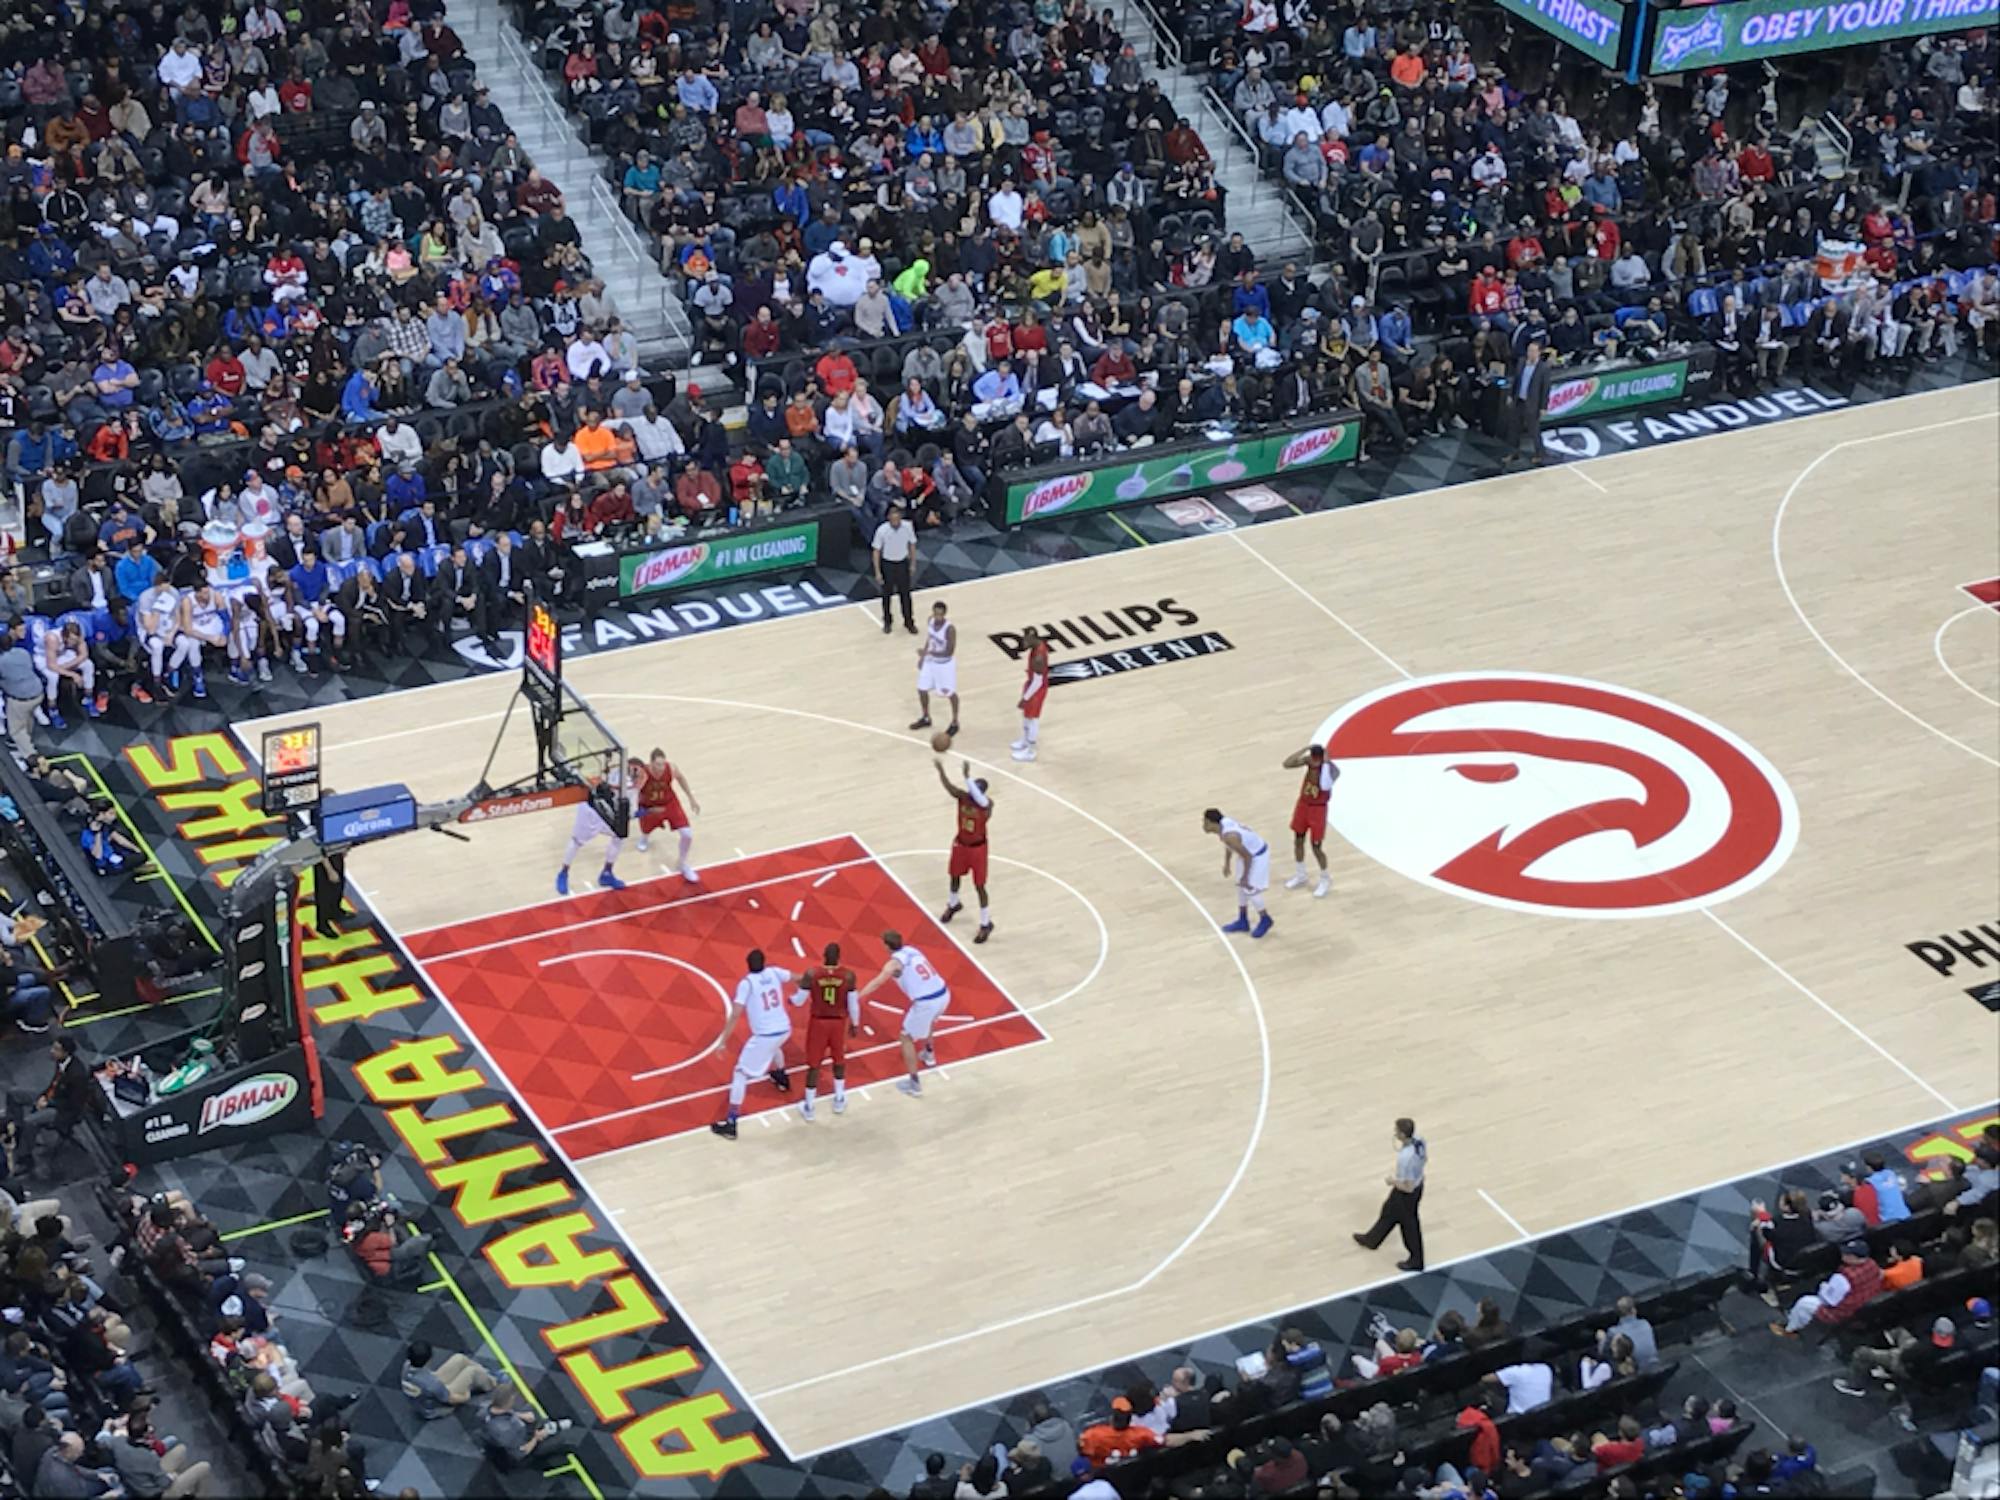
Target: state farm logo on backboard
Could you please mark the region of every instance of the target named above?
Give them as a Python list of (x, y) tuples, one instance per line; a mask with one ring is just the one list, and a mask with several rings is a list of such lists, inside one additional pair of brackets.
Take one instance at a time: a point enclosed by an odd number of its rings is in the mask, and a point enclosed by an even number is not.
[(1512, 910), (1577, 917), (1657, 916), (1702, 909), (1753, 889), (1781, 867), (1798, 841), (1797, 803), (1775, 767), (1722, 726), (1652, 696), (1588, 680), (1527, 673), (1472, 673), (1398, 682), (1357, 699), (1331, 714), (1315, 734), (1342, 773), (1329, 807), (1329, 821), (1354, 847), (1402, 875), (1442, 891)]

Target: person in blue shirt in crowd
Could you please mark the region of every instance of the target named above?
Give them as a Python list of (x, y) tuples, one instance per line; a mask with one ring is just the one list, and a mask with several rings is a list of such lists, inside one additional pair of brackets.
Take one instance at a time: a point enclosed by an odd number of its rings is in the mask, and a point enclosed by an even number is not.
[(123, 555), (118, 558), (113, 570), (113, 577), (118, 595), (127, 600), (138, 600), (153, 586), (161, 571), (160, 564), (146, 549), (143, 531), (128, 537)]
[(1253, 307), (1246, 310), (1233, 319), (1231, 326), (1233, 336), (1245, 353), (1254, 356), (1260, 351), (1274, 346), (1276, 338), (1275, 330), (1265, 315)]
[(379, 414), (374, 407), (377, 391), (371, 372), (364, 369), (354, 371), (343, 387), (341, 399), (341, 413), (348, 421), (361, 422), (373, 421)]
[(427, 498), (427, 485), (425, 477), (421, 471), (412, 466), (398, 465), (385, 482), (385, 496), (392, 513), (399, 516), (421, 506)]
[(104, 521), (100, 524), (98, 537), (100, 546), (108, 553), (122, 552), (135, 537), (144, 541), (146, 525), (121, 496), (111, 502)]
[(972, 390), (975, 399), (982, 403), (1020, 400), (1022, 393), (1021, 385), (1008, 360), (1002, 359), (975, 379)]
[(18, 484), (39, 478), (54, 462), (55, 439), (41, 420), (31, 420), (27, 427), (16, 432), (7, 446), (6, 467), (10, 478)]
[(623, 189), (626, 194), (648, 201), (659, 190), (661, 179), (661, 170), (658, 164), (652, 161), (650, 153), (642, 148), (636, 154), (633, 164), (626, 169), (623, 178)]
[(792, 218), (802, 230), (811, 218), (810, 197), (804, 183), (793, 178), (786, 178), (773, 189), (772, 196), (773, 207), (780, 213)]
[(1398, 303), (1384, 311), (1377, 317), (1377, 333), (1386, 359), (1399, 369), (1405, 368), (1415, 356), (1412, 321), (1406, 305)]
[(1268, 288), (1259, 279), (1253, 267), (1244, 271), (1238, 283), (1232, 291), (1232, 318), (1254, 309), (1267, 320), (1271, 315), (1271, 306)]
[[(148, 665), (131, 620), (130, 607), (125, 596), (110, 600), (105, 610), (93, 613), (89, 633), (91, 656), (97, 672), (97, 684), (101, 703), (106, 702), (110, 693), (123, 683), (132, 698), (141, 703), (151, 703), (152, 696), (145, 686)], [(119, 577), (121, 591), (126, 558), (121, 558), (114, 576)], [(152, 558), (141, 549), (140, 555), (150, 562)], [(154, 574), (159, 573), (158, 564), (153, 562)]]
[(692, 112), (713, 114), (718, 107), (719, 97), (712, 82), (692, 67), (684, 69), (675, 86), (677, 100)]
[(187, 405), (188, 415), (198, 434), (207, 435), (223, 433), (228, 430), (234, 413), (234, 405), (230, 398), (205, 382), (202, 389)]
[(347, 619), (334, 600), (337, 588), (328, 565), (319, 557), (313, 544), (308, 542), (299, 549), (299, 561), (287, 573), (296, 588), (300, 605), (300, 623), (307, 655), (318, 655), (322, 631), (331, 636), (331, 644), (325, 653), (325, 662), (336, 670), (347, 669), (343, 657)]

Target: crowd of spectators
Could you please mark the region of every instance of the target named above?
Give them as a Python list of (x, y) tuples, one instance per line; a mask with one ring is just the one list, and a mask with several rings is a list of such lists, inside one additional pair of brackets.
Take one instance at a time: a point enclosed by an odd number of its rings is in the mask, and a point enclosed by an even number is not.
[[(1282, 1329), (1262, 1357), (1240, 1362), (1237, 1383), (1208, 1378), (1192, 1365), (1178, 1367), (1163, 1387), (1140, 1379), (1102, 1413), (1073, 1422), (1039, 1399), (1016, 1435), (953, 1472), (942, 1455), (931, 1454), (909, 1500), (976, 1500), (1066, 1493), (1073, 1500), (1109, 1500), (1139, 1491), (1120, 1470), (1185, 1445), (1204, 1444), (1202, 1459), (1167, 1478), (1156, 1471), (1151, 1490), (1185, 1500), (1247, 1500), (1263, 1496), (1409, 1495), (1429, 1500), (1499, 1500), (1550, 1493), (1590, 1493), (1608, 1478), (1610, 1495), (1636, 1497), (1697, 1480), (1718, 1494), (1827, 1494), (1812, 1444), (1800, 1438), (1730, 1457), (1752, 1428), (1732, 1399), (1690, 1394), (1666, 1409), (1656, 1400), (1657, 1380), (1631, 1401), (1598, 1406), (1589, 1425), (1542, 1424), (1544, 1437), (1508, 1437), (1500, 1423), (1568, 1405), (1661, 1363), (1651, 1325), (1628, 1299), (1618, 1305), (1618, 1322), (1594, 1333), (1579, 1356), (1526, 1344), (1524, 1357), (1466, 1380), (1458, 1406), (1429, 1421), (1391, 1378), (1426, 1366), (1439, 1375), (1511, 1344), (1512, 1333), (1491, 1303), (1483, 1303), (1474, 1322), (1448, 1312), (1426, 1334), (1379, 1324), (1381, 1359), (1357, 1357), (1367, 1374), (1337, 1380), (1320, 1345), (1295, 1328)], [(1347, 1416), (1327, 1410), (1299, 1431), (1233, 1438), (1302, 1403), (1320, 1403), (1337, 1386), (1351, 1393)]]
[(216, 0), (170, 8), (134, 3), (96, 8), (79, 28), (35, 4), (14, 8), (0, 43), (0, 130), (8, 143), (0, 210), (0, 469), (31, 549), (55, 563), (55, 580), (36, 589), (19, 567), (0, 576), (0, 611), (24, 625), (1, 652), (14, 748), (33, 746), (32, 720), (60, 729), (65, 712), (102, 713), (112, 695), (205, 694), (208, 669), (268, 680), (274, 663), (312, 671), (434, 647), (463, 627), (489, 639), (531, 581), (558, 595), (575, 588), (569, 550), (586, 535), (679, 532), (708, 518), (699, 508), (647, 512), (646, 462), (670, 452), (715, 453), (695, 396), (649, 375), (585, 257), (558, 190), (525, 157), (435, 0), (310, 5), (297, 12)]
[[(1190, 52), (1278, 176), (1315, 217), (1324, 251), (1351, 290), (1350, 350), (1389, 343), (1389, 383), (1358, 376), (1360, 402), (1393, 441), (1433, 409), (1439, 387), (1456, 410), (1504, 382), (1536, 338), (1563, 365), (1652, 356), (1695, 345), (1714, 349), (1727, 388), (1763, 386), (1787, 372), (1811, 376), (1949, 357), (1962, 345), (1986, 361), (2000, 354), (2000, 286), (1993, 277), (1995, 204), (1996, 45), (1991, 31), (1921, 38), (1872, 50), (1865, 79), (1840, 87), (1840, 62), (1816, 62), (1756, 92), (1726, 70), (1631, 88), (1494, 13), (1451, 7), (1251, 3), (1239, 9), (1169, 8)], [(1389, 317), (1434, 336), (1416, 356), (1379, 326)], [(1820, 252), (1851, 244), (1862, 263), (1829, 279)], [(1834, 179), (1822, 173), (1821, 139), (1851, 147)]]
[[(56, 1181), (56, 1138), (91, 1111), (83, 1096), (99, 1090), (65, 1037), (49, 1047), (53, 1069), (40, 1093), (14, 1095), (0, 1148), (0, 1367), (0, 1463), (17, 1493), (33, 1497), (197, 1497), (212, 1490), (210, 1465), (154, 1422), (155, 1388), (163, 1376), (156, 1353), (140, 1345), (126, 1317), (130, 1310), (106, 1285), (107, 1274), (93, 1261), (94, 1242), (76, 1230), (59, 1197), (30, 1193), (27, 1183)], [(167, 1233), (173, 1247), (187, 1248), (177, 1228)], [(109, 1257), (114, 1270), (125, 1252), (119, 1247)]]

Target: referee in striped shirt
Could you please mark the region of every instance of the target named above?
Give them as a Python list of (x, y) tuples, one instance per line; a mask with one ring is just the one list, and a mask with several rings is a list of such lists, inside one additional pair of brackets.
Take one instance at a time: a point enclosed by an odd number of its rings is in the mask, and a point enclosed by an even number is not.
[(1371, 1251), (1379, 1247), (1392, 1228), (1399, 1229), (1407, 1257), (1398, 1263), (1398, 1270), (1412, 1272), (1424, 1270), (1424, 1251), (1419, 1213), (1427, 1161), (1427, 1146), (1416, 1134), (1413, 1121), (1405, 1116), (1395, 1121), (1395, 1142), (1397, 1149), (1394, 1176), (1385, 1180), (1389, 1189), (1377, 1219), (1368, 1231), (1352, 1235), (1356, 1243)]

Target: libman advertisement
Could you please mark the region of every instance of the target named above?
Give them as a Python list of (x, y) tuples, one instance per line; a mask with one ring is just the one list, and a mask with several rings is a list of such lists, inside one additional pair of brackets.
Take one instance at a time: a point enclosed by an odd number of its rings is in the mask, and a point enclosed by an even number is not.
[(1611, 69), (1619, 63), (1620, 41), (1626, 12), (1622, 0), (1498, 0), (1503, 7)]
[(1660, 12), (1646, 71), (1658, 75), (1758, 60), (1780, 55), (1868, 44), (1891, 39), (1989, 26), (2000, 21), (2000, 0), (1734, 0), (1725, 3)]
[(1010, 483), (1005, 491), (1003, 524), (1010, 526), (1171, 497), (1211, 487), (1248, 482), (1307, 468), (1352, 461), (1359, 450), (1360, 428), (1358, 417), (1319, 426), (1259, 435), (1194, 449), (1171, 449), (1139, 462), (1119, 462), (1071, 473)]
[(1552, 383), (1543, 412), (1543, 421), (1569, 421), (1585, 416), (1671, 400), (1686, 394), (1690, 386), (1690, 361), (1683, 357), (1634, 368), (1588, 373)]
[(694, 542), (626, 554), (619, 558), (619, 598), (627, 599), (668, 589), (719, 582), (768, 572), (809, 566), (818, 561), (820, 522), (815, 520), (761, 530), (749, 535)]

